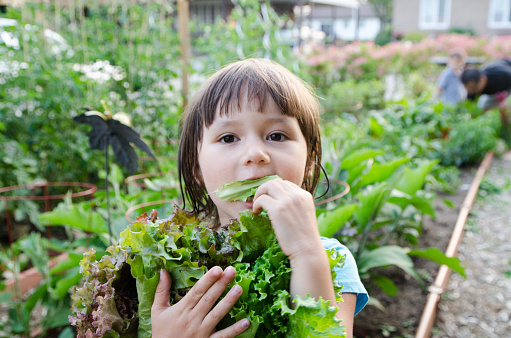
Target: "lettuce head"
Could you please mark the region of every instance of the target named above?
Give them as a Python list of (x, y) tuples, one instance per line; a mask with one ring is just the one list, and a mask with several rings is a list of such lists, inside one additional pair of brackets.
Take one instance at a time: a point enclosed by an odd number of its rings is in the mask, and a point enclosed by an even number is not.
[[(289, 283), (291, 271), (288, 260), (280, 248), (266, 213), (257, 215), (248, 210), (241, 213), (238, 220), (232, 220), (229, 224), (213, 229), (195, 215), (176, 207), (168, 219), (158, 219), (156, 211), (141, 216), (121, 233), (120, 241), (107, 249), (107, 254), (98, 260), (93, 250), (85, 253), (79, 265), (83, 276), (80, 287), (74, 287), (72, 309), (74, 316), (70, 316), (70, 323), (77, 328), (77, 337), (151, 337), (150, 311), (159, 279), (159, 269), (165, 269), (171, 274), (172, 284), (170, 292), (170, 304), (177, 303), (209, 269), (217, 265), (222, 267), (233, 266), (238, 273), (229, 288), (236, 284), (243, 288), (243, 293), (237, 303), (218, 325), (218, 329), (224, 328), (243, 318), (248, 318), (252, 325), (238, 337), (344, 337), (344, 328), (339, 320), (335, 318), (336, 309), (326, 301), (311, 298), (295, 299), (295, 306), (290, 307)], [(328, 250), (334, 280), (336, 275), (333, 268), (345, 259), (334, 250)], [(341, 299), (341, 287), (334, 283), (337, 297)]]

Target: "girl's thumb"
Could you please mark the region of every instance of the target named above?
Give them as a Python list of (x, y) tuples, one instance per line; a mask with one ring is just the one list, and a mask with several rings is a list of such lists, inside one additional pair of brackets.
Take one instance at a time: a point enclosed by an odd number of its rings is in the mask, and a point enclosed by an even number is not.
[(154, 301), (152, 307), (152, 311), (159, 310), (163, 310), (170, 307), (169, 291), (171, 286), (171, 279), (168, 273), (165, 269), (160, 269), (160, 279), (155, 292)]

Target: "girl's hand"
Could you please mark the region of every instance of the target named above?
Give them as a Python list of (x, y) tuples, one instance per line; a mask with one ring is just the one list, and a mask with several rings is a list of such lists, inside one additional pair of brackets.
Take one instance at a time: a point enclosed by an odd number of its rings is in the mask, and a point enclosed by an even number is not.
[(279, 179), (275, 179), (265, 183), (258, 188), (254, 196), (253, 209), (254, 213), (260, 213), (263, 209), (267, 211), (279, 243), (284, 253), (289, 257), (291, 261), (297, 257), (319, 252), (324, 255), (324, 249), (321, 243), (316, 217), (316, 211), (312, 195), (308, 192), (292, 182)]
[(235, 268), (227, 267), (224, 272), (220, 267), (214, 267), (205, 274), (177, 304), (170, 306), (169, 291), (171, 284), (171, 279), (167, 271), (161, 270), (160, 277), (151, 311), (152, 336), (156, 338), (168, 337), (235, 337), (249, 327), (249, 321), (244, 319), (223, 330), (215, 332), (215, 327), (234, 305), (242, 293), (241, 286), (235, 285), (221, 301), (214, 305), (236, 274)]
[(292, 182), (276, 179), (265, 183), (258, 188), (254, 197), (253, 208), (255, 213), (260, 213), (263, 209), (267, 211), (279, 243), (284, 253), (289, 257), (291, 268), (290, 292), (292, 300), (298, 295), (304, 299), (308, 295), (316, 299), (322, 298), (330, 301), (332, 305), (336, 305), (339, 309), (337, 316), (346, 325), (347, 337), (351, 337), (356, 300), (356, 295), (347, 293), (345, 302), (341, 304), (336, 302), (328, 257), (321, 241), (317, 224), (315, 207), (312, 195)]

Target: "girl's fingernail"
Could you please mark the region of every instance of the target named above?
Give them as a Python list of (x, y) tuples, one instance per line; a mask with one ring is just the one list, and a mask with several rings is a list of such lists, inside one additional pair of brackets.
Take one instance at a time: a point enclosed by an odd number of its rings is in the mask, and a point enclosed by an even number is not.
[(241, 325), (243, 328), (247, 328), (250, 324), (250, 323), (248, 319), (244, 319), (243, 321), (242, 319)]
[(241, 294), (243, 290), (242, 290), (241, 286), (240, 286), (236, 284), (236, 285), (233, 286), (231, 290), (231, 292), (233, 292), (235, 294)]

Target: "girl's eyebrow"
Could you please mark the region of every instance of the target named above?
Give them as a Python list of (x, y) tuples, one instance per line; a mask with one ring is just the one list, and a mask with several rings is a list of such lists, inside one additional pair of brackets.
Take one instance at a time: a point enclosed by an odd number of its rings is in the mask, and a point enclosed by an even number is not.
[[(210, 128), (214, 125), (215, 128), (223, 128), (235, 126), (241, 123), (241, 121), (237, 121), (236, 119), (231, 119), (227, 120), (219, 121), (214, 122)], [(287, 116), (281, 116), (283, 117), (268, 118), (267, 121), (271, 123), (273, 123), (292, 124), (292, 118)]]
[(291, 123), (291, 118), (286, 116), (282, 116), (282, 117), (275, 118), (271, 118), (270, 120), (271, 122), (280, 123)]
[(213, 123), (210, 127), (218, 128), (222, 128), (231, 127), (236, 125), (240, 123), (232, 120), (225, 120), (223, 121), (219, 121), (213, 122)]

